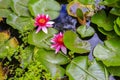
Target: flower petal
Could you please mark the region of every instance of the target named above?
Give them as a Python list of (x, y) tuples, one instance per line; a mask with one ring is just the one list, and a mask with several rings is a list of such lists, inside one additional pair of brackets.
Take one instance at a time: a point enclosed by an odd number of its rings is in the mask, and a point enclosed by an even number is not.
[(61, 51), (65, 54), (67, 54), (67, 50), (66, 47), (62, 46), (61, 49)]
[(54, 24), (56, 22), (50, 21), (45, 24)]
[(58, 46), (56, 49), (55, 53), (58, 53), (60, 50), (61, 46)]
[(41, 27), (38, 27), (36, 31), (37, 34), (41, 29)]
[(48, 32), (46, 27), (42, 27), (42, 31), (46, 33), (47, 35)]
[(46, 16), (46, 19), (49, 18), (48, 13)]

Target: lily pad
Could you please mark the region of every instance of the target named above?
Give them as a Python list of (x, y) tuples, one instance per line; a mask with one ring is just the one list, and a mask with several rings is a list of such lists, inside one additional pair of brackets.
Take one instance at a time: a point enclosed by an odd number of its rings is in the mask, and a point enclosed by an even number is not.
[(31, 0), (29, 5), (29, 9), (31, 13), (34, 17), (38, 15), (39, 14), (44, 14), (42, 13), (47, 14), (48, 14), (52, 20), (53, 19), (54, 19), (58, 17), (59, 16), (59, 12), (61, 8), (60, 9), (60, 4), (54, 0)]
[(113, 8), (110, 10), (110, 13), (115, 15), (120, 16), (120, 8), (115, 8), (117, 7)]
[(19, 30), (20, 32), (24, 32), (28, 30), (32, 30), (34, 27), (33, 23), (34, 25), (34, 20), (31, 18), (24, 17), (20, 17), (14, 14), (10, 14), (7, 19), (7, 23), (13, 27), (15, 29)]
[(0, 17), (5, 17), (6, 19), (9, 15), (10, 13), (11, 15), (11, 11), (8, 9), (0, 9)]
[(70, 60), (67, 56), (61, 53), (55, 54), (55, 52), (53, 51), (47, 50), (49, 51), (42, 49), (40, 49), (36, 52), (38, 53), (34, 53), (36, 54), (34, 55), (36, 60), (39, 61), (46, 67), (53, 77), (57, 75), (57, 78), (63, 77), (65, 73), (65, 70), (59, 65), (63, 64), (61, 65), (68, 63)]
[(102, 5), (106, 5), (110, 7), (115, 7), (120, 8), (119, 2), (120, 2), (119, 0), (103, 0), (105, 1), (101, 2)]
[(77, 31), (81, 36), (83, 38), (92, 36), (95, 32), (93, 28), (91, 27), (86, 28), (88, 27), (84, 25), (83, 26), (79, 26), (77, 29)]
[(86, 5), (89, 4), (94, 4), (96, 2), (93, 0), (78, 0), (79, 2)]
[(86, 41), (82, 41), (77, 35), (77, 34), (72, 31), (66, 31), (64, 34), (64, 38), (63, 38), (65, 46), (72, 51), (78, 53), (86, 53), (90, 51), (90, 43)]
[(120, 36), (120, 17), (118, 17), (114, 23), (115, 23), (114, 26), (114, 30), (116, 33), (116, 34)]
[(114, 38), (118, 36), (113, 29), (112, 31), (107, 31), (102, 28), (103, 27), (98, 27), (98, 30), (103, 34), (110, 38)]
[(108, 69), (108, 71), (112, 74), (110, 75), (116, 76), (120, 76), (120, 66), (111, 66), (106, 68)]
[(23, 16), (30, 17), (30, 14), (28, 10), (28, 5), (27, 5), (29, 1), (30, 0), (12, 0), (11, 3), (11, 7), (14, 12), (19, 16)]
[(105, 67), (104, 66), (101, 62), (97, 62), (96, 60), (93, 61), (89, 67), (88, 66), (88, 57), (86, 56), (80, 56), (75, 58), (71, 61), (71, 62), (67, 67), (66, 72), (69, 77), (70, 80), (108, 80), (108, 74)]
[(36, 31), (33, 31), (30, 35), (29, 33), (28, 39), (28, 43), (36, 46), (37, 47), (42, 48), (51, 49), (50, 46), (51, 45), (50, 41), (54, 34), (57, 33), (57, 30), (53, 29), (54, 28), (49, 28), (48, 30), (48, 34), (47, 34), (42, 31), (40, 31), (40, 32), (36, 34)]
[(95, 57), (99, 60), (100, 60), (107, 66), (120, 66), (119, 62), (120, 64), (120, 51), (119, 53), (120, 45), (117, 43), (120, 43), (120, 42), (119, 38), (112, 38), (110, 39), (105, 41), (105, 45), (99, 44), (96, 46), (93, 53)]
[[(0, 9), (6, 9), (10, 7), (11, 1), (12, 0), (0, 0)], [(0, 12), (1, 12), (1, 11), (0, 10)]]
[(99, 26), (97, 27), (102, 27), (104, 30), (109, 31), (113, 30), (114, 23), (115, 17), (113, 15), (109, 15), (107, 16), (105, 12), (106, 11), (101, 10), (103, 11), (100, 11), (94, 15), (92, 17), (91, 21), (96, 24)]

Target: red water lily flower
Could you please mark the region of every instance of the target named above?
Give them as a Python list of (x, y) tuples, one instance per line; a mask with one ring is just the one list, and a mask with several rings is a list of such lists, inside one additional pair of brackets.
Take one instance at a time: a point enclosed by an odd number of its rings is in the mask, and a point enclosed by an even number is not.
[(51, 25), (55, 23), (53, 21), (49, 21), (50, 19), (51, 18), (47, 15), (43, 14), (38, 14), (35, 19), (35, 24), (34, 25), (38, 27), (36, 33), (37, 33), (41, 30), (46, 33), (48, 33), (47, 29), (48, 27), (52, 27), (54, 25)]
[(65, 55), (67, 52), (67, 50), (63, 42), (63, 35), (60, 31), (60, 33), (56, 35), (55, 34), (51, 41), (53, 43), (51, 47), (52, 49), (53, 47), (56, 51), (54, 52), (57, 53), (61, 50)]

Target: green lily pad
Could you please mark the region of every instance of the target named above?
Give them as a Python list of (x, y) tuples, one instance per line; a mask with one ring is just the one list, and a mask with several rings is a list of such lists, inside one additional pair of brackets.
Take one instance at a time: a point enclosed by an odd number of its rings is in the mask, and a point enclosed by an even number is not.
[(102, 27), (104, 30), (109, 31), (113, 30), (114, 23), (115, 17), (113, 15), (109, 15), (107, 16), (105, 12), (106, 11), (101, 10), (103, 11), (100, 11), (94, 15), (92, 17), (91, 21), (96, 24), (99, 26), (97, 27)]
[(77, 31), (81, 36), (83, 38), (92, 36), (95, 32), (93, 28), (91, 27), (86, 28), (88, 27), (84, 25), (83, 26), (79, 26), (77, 29)]
[[(55, 55), (55, 51), (48, 50), (40, 49), (39, 49), (37, 53), (34, 54), (38, 56), (37, 57), (39, 60), (41, 59), (46, 61), (52, 64), (61, 65), (65, 64), (69, 62), (70, 62), (70, 61), (69, 57), (60, 52), (56, 54)], [(40, 55), (38, 55), (38, 54), (39, 54)]]
[(77, 17), (81, 19), (82, 21), (84, 17), (82, 10), (78, 8), (76, 11), (76, 13)]
[(72, 31), (66, 31), (64, 34), (64, 38), (63, 38), (65, 46), (72, 51), (78, 53), (86, 53), (90, 51), (90, 43), (89, 42), (80, 40), (80, 39), (77, 35), (77, 34)]
[(114, 38), (118, 36), (117, 35), (115, 32), (116, 31), (111, 30), (113, 31), (107, 31), (102, 28), (103, 27), (98, 27), (98, 30), (103, 34), (110, 38)]
[(19, 16), (23, 16), (30, 17), (30, 14), (28, 10), (28, 5), (27, 5), (29, 1), (30, 0), (12, 0), (11, 5), (12, 10)]
[(119, 2), (120, 2), (119, 0), (103, 0), (105, 1), (101, 2), (102, 5), (106, 5), (110, 7), (115, 7), (120, 8)]
[(120, 36), (120, 17), (118, 17), (114, 23), (115, 23), (114, 26), (114, 30), (116, 33), (116, 34)]
[(75, 58), (71, 61), (71, 62), (67, 67), (66, 72), (69, 77), (69, 80), (108, 80), (108, 74), (105, 67), (104, 66), (101, 62), (97, 62), (96, 60), (93, 61), (89, 67), (88, 66), (88, 57), (86, 56), (80, 56)]
[(7, 19), (7, 24), (11, 25), (13, 28), (19, 30), (20, 32), (24, 32), (28, 30), (32, 30), (34, 27), (33, 23), (34, 25), (34, 20), (31, 18), (24, 17), (20, 17), (14, 14), (10, 14)]
[(120, 76), (120, 66), (110, 66), (112, 67), (107, 67), (108, 71), (112, 74), (110, 75), (116, 76)]
[(120, 66), (119, 62), (120, 64), (120, 51), (119, 53), (120, 45), (117, 43), (120, 43), (120, 42), (119, 38), (112, 38), (110, 39), (105, 41), (105, 45), (99, 44), (96, 46), (93, 53), (95, 57), (99, 60), (100, 60), (107, 66)]
[[(0, 0), (0, 9), (6, 9), (10, 7), (11, 1), (12, 0)], [(0, 12), (1, 12), (1, 11), (0, 10)]]
[(50, 41), (54, 34), (58, 32), (56, 30), (52, 28), (48, 28), (48, 34), (47, 34), (42, 31), (41, 31), (38, 33), (35, 32), (35, 31), (30, 34), (29, 33), (28, 39), (28, 43), (36, 46), (37, 47), (42, 48), (51, 49), (50, 46), (51, 45)]
[(120, 16), (120, 8), (117, 8), (115, 7), (111, 9), (110, 12), (112, 14), (117, 15), (115, 16)]
[(58, 17), (59, 16), (59, 12), (61, 8), (60, 9), (60, 4), (54, 0), (33, 0), (35, 1), (31, 0), (30, 4), (29, 5), (29, 9), (31, 13), (34, 17), (38, 15), (39, 14), (44, 14), (42, 13), (47, 14), (49, 15), (51, 19), (54, 19)]
[(38, 53), (34, 53), (36, 54), (34, 55), (36, 60), (39, 61), (46, 67), (53, 77), (57, 75), (57, 78), (63, 77), (65, 73), (65, 70), (59, 65), (64, 64), (65, 64), (69, 62), (70, 60), (67, 56), (61, 53), (55, 54), (55, 52), (54, 51), (50, 51), (49, 49), (49, 51), (42, 49), (40, 49), (36, 52)]
[(78, 0), (79, 2), (86, 5), (89, 4), (94, 4), (96, 2), (93, 0)]
[(0, 17), (5, 17), (6, 19), (9, 15), (10, 13), (11, 15), (11, 11), (8, 9), (0, 9)]

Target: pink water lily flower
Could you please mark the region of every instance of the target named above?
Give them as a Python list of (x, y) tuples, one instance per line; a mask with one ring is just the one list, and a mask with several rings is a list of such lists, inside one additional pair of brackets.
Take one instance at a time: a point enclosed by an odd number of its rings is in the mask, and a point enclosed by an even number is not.
[(51, 41), (53, 43), (51, 47), (52, 49), (53, 47), (56, 51), (54, 52), (57, 53), (61, 50), (65, 55), (67, 52), (67, 50), (63, 42), (63, 35), (60, 31), (60, 33), (56, 35), (55, 34)]
[(47, 29), (48, 27), (52, 27), (54, 25), (51, 25), (55, 23), (53, 21), (49, 21), (50, 19), (51, 18), (47, 15), (43, 14), (38, 14), (35, 19), (35, 24), (34, 25), (38, 27), (36, 33), (37, 33), (41, 30), (46, 33), (48, 33)]

